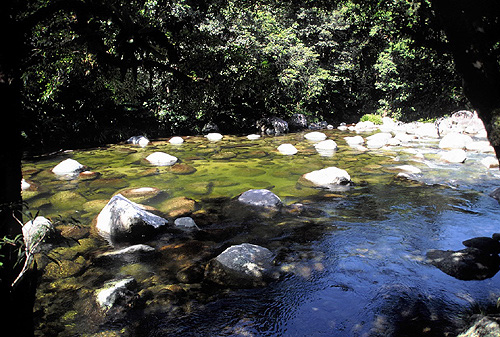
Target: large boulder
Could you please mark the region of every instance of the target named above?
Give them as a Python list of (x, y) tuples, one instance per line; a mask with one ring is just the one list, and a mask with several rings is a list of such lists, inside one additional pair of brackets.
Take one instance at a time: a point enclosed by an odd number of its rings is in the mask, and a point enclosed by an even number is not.
[(295, 132), (300, 131), (307, 129), (308, 125), (305, 115), (301, 114), (293, 114), (288, 122), (288, 125), (291, 132)]
[(270, 135), (276, 135), (276, 136), (284, 134), (289, 131), (289, 127), (287, 122), (279, 118), (275, 117), (271, 117), (267, 118), (262, 118), (256, 122), (256, 126), (260, 133)]
[(159, 228), (167, 224), (167, 220), (145, 210), (139, 205), (131, 201), (119, 194), (111, 198), (107, 205), (103, 208), (97, 217), (96, 224), (96, 228), (99, 234), (111, 243), (139, 243), (149, 237)]
[(324, 169), (314, 171), (304, 174), (301, 179), (304, 181), (308, 182), (314, 186), (329, 189), (337, 189), (343, 186), (350, 185), (351, 181), (350, 175), (345, 170), (335, 167), (329, 167)]
[(281, 199), (277, 195), (270, 191), (266, 189), (252, 189), (243, 193), (238, 197), (238, 201), (246, 205), (260, 207), (277, 208), (283, 206)]
[(248, 243), (244, 243), (239, 245), (235, 245), (228, 248), (215, 258), (209, 261), (205, 271), (205, 279), (223, 286), (242, 288), (261, 286), (274, 277), (273, 260), (274, 256), (272, 252), (266, 248)]

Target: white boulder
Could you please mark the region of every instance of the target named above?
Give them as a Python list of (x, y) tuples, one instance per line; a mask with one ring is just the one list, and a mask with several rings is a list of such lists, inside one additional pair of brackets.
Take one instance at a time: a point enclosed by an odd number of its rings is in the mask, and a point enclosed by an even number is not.
[(316, 131), (312, 131), (314, 132), (310, 132), (304, 135), (305, 138), (310, 141), (322, 141), (326, 139), (327, 137), (324, 133)]
[(256, 140), (260, 138), (261, 136), (257, 134), (249, 134), (251, 135), (247, 135), (247, 139), (252, 140)]
[(451, 163), (462, 163), (466, 161), (467, 157), (466, 153), (464, 150), (460, 149), (455, 149), (441, 153), (441, 160)]
[(152, 233), (156, 229), (167, 224), (167, 220), (145, 210), (139, 205), (131, 201), (119, 194), (111, 198), (107, 205), (103, 208), (97, 217), (96, 224), (96, 229), (100, 235), (111, 243), (118, 242), (135, 242), (142, 239)]
[(368, 137), (366, 138), (367, 142), (366, 144), (367, 148), (374, 149), (380, 148), (388, 144), (389, 141), (392, 137), (392, 133), (381, 132), (375, 134)]
[(338, 147), (335, 141), (328, 139), (315, 144), (315, 148), (320, 155), (323, 156), (333, 156), (333, 154), (337, 151)]
[(335, 167), (330, 167), (318, 170), (307, 173), (301, 177), (314, 185), (318, 187), (327, 188), (333, 188), (337, 187), (341, 185), (348, 185), (351, 181), (350, 175), (345, 170)]
[(439, 147), (442, 149), (464, 149), (466, 148), (468, 143), (472, 143), (473, 141), (471, 137), (467, 135), (456, 133), (449, 133), (442, 138), (439, 143)]
[(279, 152), (285, 155), (293, 155), (297, 153), (298, 151), (294, 145), (286, 143), (287, 144), (281, 144), (277, 149)]
[(205, 137), (210, 141), (218, 141), (222, 139), (223, 139), (223, 135), (219, 133), (208, 133)]
[(63, 175), (76, 174), (84, 170), (84, 166), (77, 161), (69, 158), (61, 162), (52, 169), (52, 172), (58, 175)]
[(179, 145), (183, 144), (184, 140), (183, 138), (178, 136), (173, 136), (175, 137), (172, 137), (169, 141), (170, 144), (175, 145)]
[(155, 152), (146, 157), (146, 160), (150, 162), (151, 164), (159, 166), (170, 166), (176, 163), (178, 159), (177, 157), (168, 154), (163, 152)]
[(22, 232), (25, 246), (30, 254), (35, 253), (39, 251), (39, 246), (51, 233), (55, 231), (55, 228), (51, 221), (46, 218), (42, 216), (37, 216), (36, 218), (25, 223), (22, 228)]
[(348, 145), (352, 147), (352, 146), (356, 146), (364, 144), (365, 140), (364, 141), (363, 137), (358, 135), (359, 136), (349, 137), (344, 137), (344, 139), (347, 143)]
[(492, 156), (487, 156), (489, 157), (486, 157), (481, 160), (481, 164), (488, 168), (498, 168), (499, 166), (499, 162), (497, 158)]

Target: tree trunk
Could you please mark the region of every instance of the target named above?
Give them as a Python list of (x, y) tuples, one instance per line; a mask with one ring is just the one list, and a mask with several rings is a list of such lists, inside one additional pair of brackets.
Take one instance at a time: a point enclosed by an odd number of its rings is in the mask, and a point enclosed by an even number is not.
[(497, 158), (500, 158), (500, 80), (499, 49), (495, 50), (495, 45), (500, 41), (498, 33), (500, 26), (499, 22), (500, 14), (498, 0), (485, 0), (481, 1), (463, 0), (432, 0), (432, 7), (448, 39), (448, 45), (452, 52), (456, 68), (462, 77), (464, 93), (472, 105), (476, 109), (486, 128), (489, 140), (496, 152)]
[[(11, 239), (22, 233), (22, 228), (19, 222), (22, 222), (21, 171), (21, 145), (20, 124), (22, 110), (20, 96), (21, 82), (20, 71), (24, 52), (24, 37), (22, 31), (14, 18), (14, 1), (3, 0), (0, 4), (0, 101), (3, 114), (0, 124), (0, 134), (3, 140), (3, 145), (0, 154), (0, 238), (7, 237)], [(15, 287), (11, 286), (23, 266), (17, 264), (19, 246), (3, 245), (0, 249), (3, 265), (0, 269), (0, 297), (2, 301), (3, 312), (0, 316), (0, 325), (4, 331), (15, 331), (15, 336), (33, 336), (33, 311), (35, 280), (30, 277), (26, 277)]]

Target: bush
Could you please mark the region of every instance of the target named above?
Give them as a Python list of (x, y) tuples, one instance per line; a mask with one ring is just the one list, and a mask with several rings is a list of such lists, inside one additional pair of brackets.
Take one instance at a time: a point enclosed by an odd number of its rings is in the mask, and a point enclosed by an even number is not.
[(360, 122), (369, 121), (373, 122), (376, 125), (382, 125), (383, 123), (382, 117), (380, 115), (372, 114), (365, 114), (360, 118)]

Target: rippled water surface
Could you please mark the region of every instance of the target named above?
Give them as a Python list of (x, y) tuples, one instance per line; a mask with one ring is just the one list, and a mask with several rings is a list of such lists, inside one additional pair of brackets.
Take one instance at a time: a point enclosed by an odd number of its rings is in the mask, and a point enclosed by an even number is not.
[[(406, 145), (362, 152), (349, 148), (342, 138), (353, 135), (336, 131), (323, 131), (340, 146), (332, 156), (321, 156), (301, 133), (252, 141), (242, 137), (225, 136), (222, 141), (210, 142), (202, 137), (186, 137), (183, 145), (172, 145), (165, 141), (155, 141), (145, 148), (123, 145), (67, 153), (37, 161), (25, 161), (24, 178), (36, 186), (36, 190), (23, 193), (32, 211), (56, 221), (59, 230), (71, 238), (53, 248), (39, 263), (44, 269), (35, 305), (38, 336), (375, 336), (432, 336), (455, 335), (473, 305), (487, 304), (500, 296), (500, 280), (498, 275), (484, 281), (459, 281), (425, 262), (425, 254), (429, 249), (458, 250), (463, 248), (461, 241), (476, 236), (489, 236), (500, 231), (500, 205), (487, 194), (500, 185), (497, 170), (484, 168), (478, 161), (489, 154), (469, 153), (465, 164), (443, 164), (438, 159), (437, 140), (414, 142)], [(113, 194), (135, 187), (156, 187), (159, 194), (136, 201), (160, 210), (178, 197), (194, 199), (197, 205), (193, 215), (202, 231), (189, 237), (169, 233), (148, 243), (157, 249), (158, 255), (138, 261), (103, 262), (95, 257), (112, 248), (92, 232), (92, 221)], [(202, 281), (182, 283), (176, 273), (187, 266), (203, 266), (229, 245), (248, 242), (267, 247), (276, 254), (276, 264), (285, 272), (281, 278), (265, 287), (254, 289), (228, 289), (211, 287)], [(139, 282), (138, 304), (114, 320), (100, 313), (94, 302), (95, 292), (107, 280), (131, 275)], [(287, 206), (300, 202), (314, 210), (308, 212), (250, 216), (235, 214), (240, 211), (226, 206), (243, 191), (264, 187), (278, 195)], [(299, 177), (309, 171), (334, 166), (347, 170), (355, 184), (347, 191), (326, 191), (303, 186)], [(59, 179), (49, 171), (65, 158), (73, 158), (100, 175), (95, 179)], [(175, 167), (154, 167), (143, 159), (154, 151), (162, 151), (178, 157), (181, 165)], [(410, 164), (422, 169), (420, 183), (395, 179), (399, 165)], [(293, 143), (300, 152), (292, 156), (282, 155), (275, 150), (282, 143)], [(69, 219), (76, 219), (80, 225), (74, 227)], [(424, 155), (416, 158), (415, 150)]]

